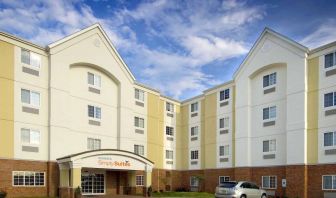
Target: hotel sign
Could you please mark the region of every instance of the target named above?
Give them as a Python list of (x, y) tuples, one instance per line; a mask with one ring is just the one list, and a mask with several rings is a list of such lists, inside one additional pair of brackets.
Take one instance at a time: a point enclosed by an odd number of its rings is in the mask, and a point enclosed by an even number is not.
[(82, 167), (95, 168), (113, 169), (132, 170), (145, 170), (146, 166), (147, 165), (143, 162), (137, 159), (126, 156), (118, 155), (101, 155), (97, 156), (94, 156), (82, 159), (81, 160), (80, 164), (81, 163)]

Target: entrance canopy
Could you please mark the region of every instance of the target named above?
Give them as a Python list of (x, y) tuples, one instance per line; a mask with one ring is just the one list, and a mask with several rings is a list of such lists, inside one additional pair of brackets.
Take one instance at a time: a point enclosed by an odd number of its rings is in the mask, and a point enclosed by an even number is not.
[(60, 169), (65, 168), (97, 168), (106, 169), (127, 170), (142, 170), (147, 172), (151, 172), (153, 167), (153, 162), (144, 157), (140, 156), (128, 151), (113, 149), (101, 149), (99, 150), (95, 150), (83, 152), (67, 156), (57, 159)]

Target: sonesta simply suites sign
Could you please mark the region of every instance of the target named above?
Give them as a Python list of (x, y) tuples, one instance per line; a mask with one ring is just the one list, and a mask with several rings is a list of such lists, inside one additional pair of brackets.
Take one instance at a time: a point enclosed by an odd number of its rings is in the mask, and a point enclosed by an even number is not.
[(116, 169), (135, 170), (145, 170), (146, 164), (143, 162), (137, 159), (128, 157), (127, 156), (117, 155), (109, 156), (111, 155), (101, 155), (97, 156), (94, 156), (82, 159), (81, 161), (82, 167), (105, 168), (103, 169)]

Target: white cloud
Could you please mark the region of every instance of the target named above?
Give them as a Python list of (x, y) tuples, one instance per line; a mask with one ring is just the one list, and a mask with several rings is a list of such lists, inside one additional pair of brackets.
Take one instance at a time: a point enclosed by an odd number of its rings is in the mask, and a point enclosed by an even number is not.
[(336, 35), (336, 21), (335, 19), (332, 19), (328, 20), (321, 25), (313, 32), (302, 39), (301, 42), (302, 43), (305, 45), (310, 47), (311, 48), (315, 48), (328, 43), (335, 41)]

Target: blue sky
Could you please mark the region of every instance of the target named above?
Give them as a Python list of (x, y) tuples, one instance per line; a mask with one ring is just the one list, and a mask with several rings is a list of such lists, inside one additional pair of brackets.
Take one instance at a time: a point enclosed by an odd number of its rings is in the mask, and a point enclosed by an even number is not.
[(249, 1), (229, 0), (220, 1), (214, 0), (190, 0), (186, 1), (178, 0), (141, 1), (129, 0), (55, 0), (51, 1), (43, 0), (30, 1), (0, 0), (0, 31), (7, 32), (44, 46), (97, 22), (101, 24), (125, 61), (139, 82), (160, 90), (165, 95), (183, 100), (201, 94), (203, 90), (232, 79), (232, 75), (264, 28), (266, 26), (297, 41), (311, 49), (336, 40), (336, 1), (282, 0)]

